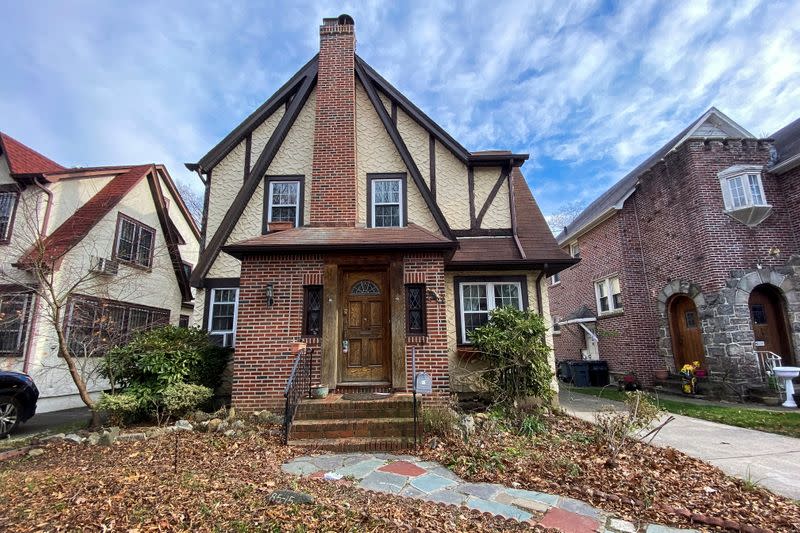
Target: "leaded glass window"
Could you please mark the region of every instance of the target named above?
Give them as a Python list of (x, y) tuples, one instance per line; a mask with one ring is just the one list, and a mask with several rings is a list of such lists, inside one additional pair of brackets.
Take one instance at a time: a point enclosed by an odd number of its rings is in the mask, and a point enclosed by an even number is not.
[(351, 295), (360, 296), (376, 296), (381, 294), (380, 288), (376, 284), (370, 280), (360, 280), (353, 285), (351, 289)]
[(300, 226), (298, 218), (299, 211), (300, 181), (271, 181), (269, 184), (269, 199), (268, 222), (279, 222), (290, 221), (296, 226)]
[(426, 331), (425, 323), (426, 315), (425, 285), (421, 284), (411, 284), (406, 286), (407, 333), (414, 335), (424, 335)]
[(402, 181), (399, 179), (373, 179), (372, 184), (372, 227), (398, 227), (402, 226), (403, 215), (402, 211), (403, 201)]
[(322, 333), (322, 309), (323, 295), (322, 286), (318, 285), (305, 287), (304, 314), (304, 335), (312, 337), (320, 337)]

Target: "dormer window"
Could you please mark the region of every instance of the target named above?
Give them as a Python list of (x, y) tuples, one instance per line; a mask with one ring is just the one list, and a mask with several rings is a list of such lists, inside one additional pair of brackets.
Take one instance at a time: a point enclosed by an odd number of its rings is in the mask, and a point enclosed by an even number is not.
[(402, 227), (406, 225), (406, 188), (404, 175), (368, 175), (369, 204), (368, 221), (370, 227)]
[(755, 226), (767, 218), (771, 211), (771, 206), (766, 201), (762, 181), (762, 166), (736, 165), (723, 171), (718, 174), (723, 195), (725, 210), (732, 218), (749, 226)]

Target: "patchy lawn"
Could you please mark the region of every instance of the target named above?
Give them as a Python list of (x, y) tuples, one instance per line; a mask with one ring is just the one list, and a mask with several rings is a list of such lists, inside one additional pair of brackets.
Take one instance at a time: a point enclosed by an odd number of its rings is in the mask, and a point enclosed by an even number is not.
[[(660, 407), (668, 412), (729, 425), (757, 430), (800, 438), (800, 412), (784, 411), (775, 411), (753, 408), (747, 408), (732, 406), (705, 405), (658, 397), (658, 403)], [(624, 401), (624, 393), (612, 387), (570, 387), (569, 392), (592, 395), (611, 400)]]
[[(117, 443), (111, 447), (80, 445), (63, 441), (47, 443), (44, 455), (11, 460), (0, 464), (0, 531), (95, 531), (106, 530), (135, 531), (405, 531), (413, 527), (431, 531), (505, 531), (532, 530), (531, 526), (420, 501), (353, 490), (351, 481), (331, 482), (295, 478), (280, 471), (280, 464), (302, 451), (282, 446), (276, 438), (256, 433), (239, 438), (195, 433), (180, 433), (177, 455), (173, 434), (143, 441)], [(317, 501), (308, 505), (269, 504), (268, 497), (275, 489), (294, 489), (313, 495)]]
[[(606, 448), (594, 440), (593, 425), (565, 415), (554, 415), (543, 418), (545, 429), (528, 438), (479, 428), (468, 442), (455, 437), (443, 440), (442, 445), (433, 450), (426, 445), (420, 452), (428, 458), (440, 461), (466, 480), (516, 484), (521, 488), (570, 496), (587, 501), (597, 507), (614, 512), (630, 520), (644, 520), (686, 528), (699, 527), (690, 520), (692, 514), (738, 522), (742, 526), (752, 526), (779, 531), (800, 531), (800, 507), (792, 500), (776, 495), (752, 483), (727, 476), (715, 467), (671, 449), (663, 449), (636, 442), (631, 443), (616, 460), (618, 465), (612, 469), (606, 466), (609, 455)], [(663, 509), (664, 504), (674, 508), (672, 513)]]

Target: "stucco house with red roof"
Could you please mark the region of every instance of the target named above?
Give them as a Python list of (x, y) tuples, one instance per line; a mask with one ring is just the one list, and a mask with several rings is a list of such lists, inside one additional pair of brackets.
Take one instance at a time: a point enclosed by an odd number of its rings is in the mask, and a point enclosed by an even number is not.
[(355, 53), (355, 26), (350, 16), (325, 19), (320, 29), (320, 51), (282, 87), (207, 154), (187, 167), (198, 172), (207, 184), (201, 255), (190, 281), (197, 290), (195, 317), (220, 343), (234, 348), (232, 402), (238, 410), (283, 409), (285, 388), (293, 372), (292, 344), (302, 340), (312, 352), (311, 379), (338, 392), (404, 393), (411, 390), (412, 353), (416, 353), (417, 367), (432, 375), (432, 400), (441, 402), (464, 387), (458, 374), (470, 351), (469, 332), (487, 321), (490, 310), (505, 305), (534, 310), (549, 320), (545, 277), (576, 262), (557, 246), (519, 168), (529, 155), (502, 151), (469, 152)]
[(111, 337), (125, 338), (129, 333), (165, 323), (190, 325), (193, 309), (193, 294), (189, 284), (190, 269), (198, 261), (199, 231), (165, 167), (155, 164), (82, 168), (66, 168), (0, 131), (0, 369), (30, 373), (40, 390), (39, 413), (82, 405), (77, 390), (57, 349), (56, 331), (50, 319), (54, 306), (42, 301), (34, 287), (37, 279), (31, 271), (45, 266), (52, 271), (53, 301), (58, 301), (64, 329), (73, 354), (80, 354), (80, 372), (87, 378), (90, 392), (101, 392), (108, 384), (96, 374), (97, 359)]
[(555, 352), (559, 360), (599, 359), (607, 361), (613, 373), (634, 372), (644, 383), (652, 383), (655, 370), (679, 371), (683, 365), (698, 361), (727, 395), (761, 387), (771, 364), (797, 365), (800, 343), (800, 118), (766, 138), (758, 138), (716, 108), (711, 108), (600, 196), (557, 236), (559, 245), (581, 262), (550, 279), (549, 293), (552, 311), (556, 318)]

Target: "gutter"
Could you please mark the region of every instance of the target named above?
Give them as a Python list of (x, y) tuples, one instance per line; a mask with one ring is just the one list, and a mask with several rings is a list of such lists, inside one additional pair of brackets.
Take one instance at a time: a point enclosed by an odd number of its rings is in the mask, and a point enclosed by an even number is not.
[[(33, 348), (33, 340), (36, 336), (38, 325), (39, 313), (41, 302), (41, 298), (37, 293), (34, 297), (34, 302), (32, 312), (32, 318), (25, 350), (23, 365), (23, 373), (28, 374), (30, 366), (31, 352)], [(48, 226), (53, 204), (53, 192), (49, 189), (41, 184), (38, 180), (34, 180), (34, 185), (45, 193), (47, 197), (47, 205), (40, 232), (39, 241), (43, 240), (47, 235)]]

